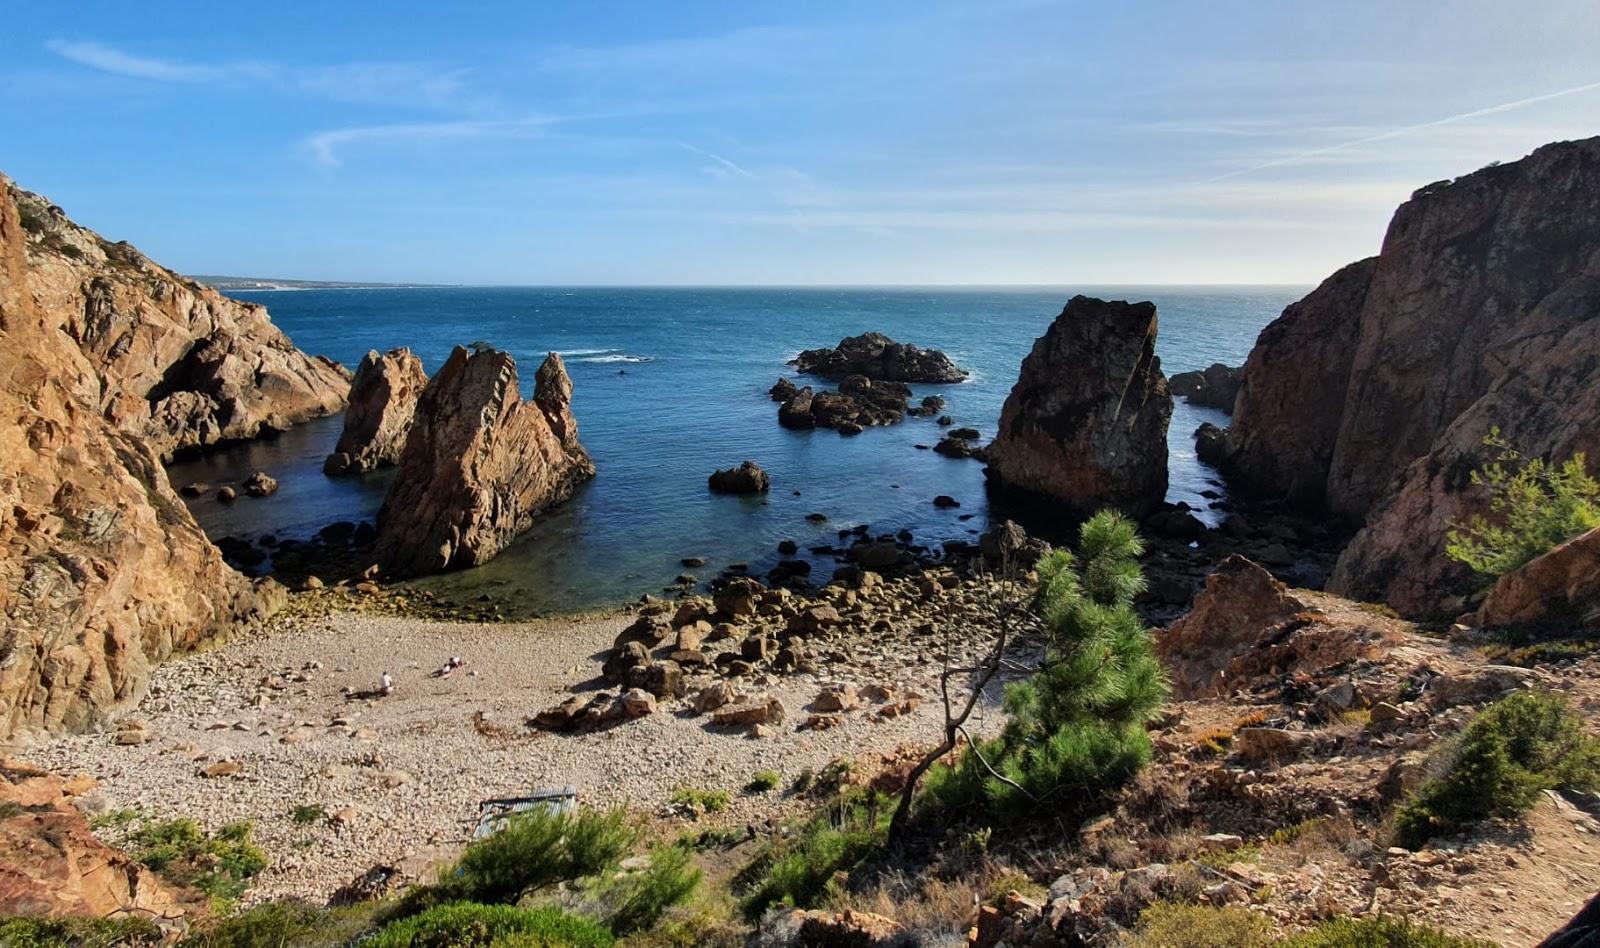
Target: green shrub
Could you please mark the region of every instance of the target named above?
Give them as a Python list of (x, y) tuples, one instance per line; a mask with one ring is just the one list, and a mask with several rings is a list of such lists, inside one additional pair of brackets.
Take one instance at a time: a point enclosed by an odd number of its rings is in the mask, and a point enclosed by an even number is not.
[(1521, 691), (1481, 711), (1444, 753), (1449, 757), (1449, 771), (1426, 784), (1395, 815), (1396, 843), (1414, 849), (1436, 835), (1457, 831), (1484, 819), (1514, 817), (1532, 808), (1542, 790), (1562, 787), (1586, 793), (1600, 787), (1600, 742), (1584, 733), (1582, 719), (1570, 709), (1564, 696)]
[(197, 927), (181, 943), (186, 948), (343, 948), (370, 926), (379, 908), (373, 903), (334, 909), (326, 909), (295, 902), (276, 902), (267, 904)]
[(155, 945), (161, 941), (162, 933), (154, 923), (144, 918), (129, 917), (113, 919), (10, 917), (0, 917), (0, 946), (7, 948), (59, 948), (66, 945), (75, 948), (118, 948)]
[(1494, 460), (1471, 475), (1472, 483), (1488, 489), (1491, 517), (1474, 516), (1464, 525), (1457, 525), (1447, 534), (1447, 555), (1482, 574), (1499, 577), (1600, 524), (1600, 483), (1587, 474), (1585, 456), (1579, 452), (1558, 466), (1538, 458), (1526, 461), (1502, 438), (1497, 427), (1484, 440), (1485, 445), (1498, 451)]
[(778, 772), (771, 770), (764, 770), (756, 772), (745, 788), (745, 792), (753, 794), (764, 793), (776, 788), (781, 783), (781, 776)]
[(504, 828), (470, 845), (435, 888), (433, 899), (487, 903), (510, 903), (526, 894), (557, 883), (599, 874), (614, 867), (637, 842), (637, 832), (628, 824), (625, 811), (619, 808), (606, 811), (582, 810), (560, 814), (537, 809), (512, 818)]
[(675, 789), (669, 798), (671, 803), (685, 806), (691, 809), (707, 813), (719, 812), (727, 808), (731, 801), (731, 796), (727, 791), (706, 789), (685, 785)]
[(746, 917), (757, 917), (774, 904), (786, 904), (805, 908), (816, 907), (836, 873), (849, 873), (883, 845), (893, 808), (886, 797), (866, 788), (850, 789), (807, 820), (785, 838), (774, 839), (739, 875), (748, 891), (742, 902)]
[(392, 922), (362, 944), (366, 948), (608, 948), (614, 943), (611, 934), (597, 924), (550, 907), (527, 909), (506, 905), (487, 905), (462, 902), (437, 906), (419, 914)]
[(324, 806), (320, 804), (300, 804), (292, 807), (290, 811), (290, 818), (294, 823), (304, 825), (320, 822), (326, 817), (326, 811)]
[(684, 901), (692, 894), (701, 881), (702, 873), (692, 866), (689, 850), (679, 846), (659, 845), (652, 850), (648, 867), (639, 873), (614, 879), (607, 885), (604, 900), (608, 906), (605, 916), (611, 930), (620, 935), (641, 931), (655, 925), (667, 909)]
[(1150, 905), (1140, 913), (1134, 935), (1127, 948), (1267, 948), (1274, 943), (1272, 924), (1265, 916), (1243, 909), (1157, 902)]
[(1046, 652), (1041, 668), (1031, 679), (1009, 686), (1004, 701), (1009, 718), (1002, 735), (966, 753), (953, 767), (933, 769), (929, 775), (924, 795), (937, 807), (980, 804), (1001, 812), (1017, 812), (1098, 794), (1123, 782), (1148, 764), (1152, 748), (1144, 725), (1166, 698), (1167, 688), (1150, 633), (1134, 609), (1133, 600), (1145, 585), (1138, 559), (1144, 548), (1132, 522), (1109, 509), (1093, 516), (1080, 528), (1080, 558), (1060, 550), (1040, 562), (1037, 607), (1046, 629)]
[(1494, 942), (1455, 936), (1430, 927), (1412, 924), (1402, 919), (1386, 916), (1377, 916), (1359, 919), (1339, 918), (1320, 923), (1315, 929), (1286, 939), (1282, 944), (1287, 948), (1494, 948)]
[(251, 823), (243, 820), (225, 825), (214, 834), (207, 834), (193, 820), (181, 818), (145, 825), (131, 834), (123, 845), (135, 859), (169, 881), (195, 887), (223, 906), (231, 904), (248, 888), (249, 880), (267, 867), (266, 855), (251, 840)]

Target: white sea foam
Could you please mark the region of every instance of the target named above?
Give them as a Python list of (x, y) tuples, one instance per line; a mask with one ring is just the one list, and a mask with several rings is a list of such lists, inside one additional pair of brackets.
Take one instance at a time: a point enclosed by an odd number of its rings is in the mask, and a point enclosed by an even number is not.
[(617, 352), (614, 348), (585, 349), (557, 350), (558, 354), (564, 357), (572, 357), (600, 355)]
[(653, 357), (629, 355), (625, 354), (607, 354), (575, 359), (571, 361), (589, 363), (624, 363), (631, 364), (646, 363), (654, 361)]

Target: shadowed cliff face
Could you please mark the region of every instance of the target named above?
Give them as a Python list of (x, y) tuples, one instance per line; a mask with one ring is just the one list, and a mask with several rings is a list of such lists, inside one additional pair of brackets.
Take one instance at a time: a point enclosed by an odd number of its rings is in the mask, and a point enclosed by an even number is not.
[(333, 362), (301, 352), (270, 320), (263, 306), (233, 300), (151, 261), (127, 242), (113, 243), (76, 224), (42, 197), (8, 184), (9, 198), (17, 207), (25, 240), (29, 287), (41, 314), (75, 343), (100, 382), (96, 407), (122, 430), (142, 437), (164, 461), (179, 452), (250, 438), (341, 409), (348, 391), (350, 374)]
[(384, 569), (400, 575), (417, 575), (475, 566), (490, 559), (530, 525), (538, 514), (569, 497), (581, 482), (594, 475), (595, 467), (578, 440), (576, 421), (570, 410), (572, 386), (560, 357), (552, 352), (538, 370), (534, 398), (521, 400), (516, 363), (509, 354), (494, 350), (471, 352), (458, 346), (426, 387), (419, 400), (395, 478), (379, 514), (377, 550)]
[(1469, 578), (1443, 556), (1448, 524), (1481, 508), (1466, 475), (1482, 462), (1477, 445), (1495, 423), (1524, 454), (1563, 458), (1580, 449), (1594, 455), (1595, 325), (1600, 307), (1600, 138), (1545, 146), (1525, 159), (1424, 188), (1396, 212), (1379, 256), (1343, 269), (1263, 331), (1249, 360), (1231, 436), (1230, 475), (1255, 488), (1283, 494), (1367, 525), (1341, 559), (1332, 587), (1354, 597), (1382, 599), (1407, 612), (1437, 611), (1469, 587)]
[(271, 608), (275, 595), (229, 569), (168, 485), (156, 451), (140, 434), (149, 415), (117, 416), (131, 395), (107, 375), (129, 352), (144, 351), (139, 343), (111, 344), (98, 355), (82, 340), (147, 336), (138, 321), (129, 321), (120, 334), (86, 331), (81, 307), (63, 304), (62, 275), (73, 269), (46, 253), (43, 274), (8, 181), (0, 177), (0, 613), (0, 740), (31, 730), (76, 730), (140, 697), (152, 665), (177, 651), (192, 648)]
[(1158, 323), (1153, 303), (1109, 302), (1078, 296), (1072, 299), (1023, 361), (1019, 378), (1003, 407), (996, 436), (989, 450), (989, 474), (1001, 490), (1056, 502), (1078, 517), (1108, 505), (1139, 515), (1163, 500), (1167, 485), (1167, 428), (1172, 409), (1171, 395), (1154, 351)]

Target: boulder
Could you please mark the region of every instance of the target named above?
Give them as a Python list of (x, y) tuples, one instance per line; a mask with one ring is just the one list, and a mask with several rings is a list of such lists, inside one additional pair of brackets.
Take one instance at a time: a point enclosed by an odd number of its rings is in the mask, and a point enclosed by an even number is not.
[(762, 696), (745, 702), (722, 707), (713, 712), (711, 722), (716, 725), (743, 726), (759, 724), (778, 725), (785, 720), (785, 710), (783, 704), (776, 697)]
[(325, 462), (324, 471), (331, 475), (360, 473), (398, 463), (414, 418), (418, 401), (428, 381), (420, 359), (407, 348), (397, 348), (382, 354), (370, 350), (358, 366), (351, 384), (342, 433), (333, 452)]
[(1228, 435), (1228, 429), (1219, 427), (1209, 422), (1203, 422), (1197, 428), (1194, 434), (1196, 457), (1202, 462), (1218, 469), (1226, 468), (1231, 454), (1231, 446)]
[(521, 400), (515, 360), (498, 350), (456, 348), (424, 390), (394, 479), (380, 509), (375, 552), (387, 571), (402, 575), (418, 575), (474, 566), (486, 562), (531, 525), (538, 514), (570, 497), (577, 487), (595, 473), (594, 465), (578, 440), (577, 424), (570, 408), (572, 385), (559, 355), (550, 353), (538, 371), (532, 400)]
[(255, 497), (267, 497), (277, 492), (279, 485), (276, 479), (259, 470), (249, 475), (242, 483), (242, 487), (247, 495)]
[(765, 471), (753, 461), (746, 460), (736, 467), (715, 471), (708, 479), (709, 490), (716, 493), (737, 494), (749, 494), (766, 492), (769, 488), (769, 478)]
[(873, 380), (921, 383), (951, 383), (963, 381), (968, 375), (939, 350), (924, 350), (914, 345), (899, 343), (880, 333), (871, 332), (842, 339), (836, 348), (825, 348), (802, 351), (792, 362), (800, 372), (832, 379), (840, 379), (853, 375), (861, 375)]
[(814, 393), (808, 385), (795, 392), (780, 406), (778, 418), (781, 427), (799, 430), (809, 430), (816, 426), (812, 414), (813, 397)]
[[(147, 395), (171, 365), (208, 332), (235, 332), (234, 346), (280, 346), (263, 369), (270, 383), (278, 365), (313, 363), (272, 327), (259, 307), (233, 303), (154, 264), (124, 245), (104, 244), (144, 269), (110, 272), (98, 237), (73, 225), (58, 209), (0, 178), (0, 416), (0, 613), (0, 743), (24, 733), (81, 730), (139, 701), (154, 666), (169, 656), (205, 645), (269, 613), (284, 601), (283, 589), (270, 581), (254, 583), (227, 566), (168, 482), (160, 457), (190, 436), (150, 439)], [(270, 413), (253, 390), (237, 394), (240, 413), (286, 421), (311, 405), (288, 396), (284, 412)], [(307, 368), (308, 379), (328, 379), (328, 411), (338, 406), (344, 381), (338, 372)], [(243, 417), (222, 427), (244, 438), (252, 419)], [(24, 227), (19, 202), (27, 207), (30, 226)], [(79, 255), (63, 254), (61, 246), (79, 247)]]
[(1206, 580), (1189, 613), (1156, 634), (1156, 649), (1167, 671), (1174, 697), (1183, 700), (1212, 697), (1277, 681), (1284, 675), (1317, 675), (1348, 661), (1373, 659), (1403, 640), (1402, 624), (1342, 605), (1324, 612), (1314, 594), (1293, 593), (1254, 562), (1236, 554), (1226, 558)]
[(776, 383), (769, 390), (769, 396), (773, 401), (783, 403), (788, 401), (798, 393), (799, 389), (788, 378), (780, 377)]
[(1566, 542), (1498, 579), (1475, 616), (1477, 625), (1488, 627), (1530, 626), (1560, 621), (1564, 627), (1600, 628), (1600, 528), (1596, 528)]
[(1484, 498), (1467, 474), (1484, 461), (1479, 443), (1493, 424), (1523, 455), (1562, 458), (1600, 448), (1600, 430), (1590, 423), (1600, 402), (1593, 369), (1600, 354), (1600, 284), (1593, 275), (1600, 237), (1600, 137), (1546, 145), (1525, 158), (1422, 188), (1394, 213), (1379, 255), (1341, 270), (1264, 330), (1247, 361), (1230, 437), (1234, 450), (1227, 470), (1239, 483), (1315, 506), (1365, 527), (1342, 555), (1329, 588), (1358, 599), (1380, 599), (1404, 613), (1440, 613), (1452, 597), (1470, 591), (1476, 580), (1443, 554), (1449, 525), (1484, 509)]
[(757, 613), (763, 593), (767, 591), (765, 586), (757, 580), (746, 577), (731, 577), (713, 592), (713, 603), (718, 614), (736, 618), (753, 616)]
[(988, 569), (995, 570), (1009, 567), (1024, 570), (1031, 569), (1042, 556), (1050, 552), (1049, 544), (1029, 536), (1023, 527), (1011, 520), (1003, 520), (980, 536), (979, 547), (985, 565)]
[(1152, 303), (1108, 302), (1076, 295), (1024, 359), (1018, 380), (1003, 406), (998, 431), (988, 450), (988, 473), (999, 490), (1051, 501), (1076, 517), (1109, 505), (1140, 515), (1164, 499), (1167, 483), (1167, 426), (1172, 408), (1171, 397), (1154, 350), (1157, 328), (1156, 308)]
[(1168, 380), (1172, 395), (1185, 397), (1190, 403), (1232, 413), (1239, 389), (1242, 369), (1214, 363), (1205, 369), (1175, 374)]
[(8, 759), (0, 763), (0, 916), (85, 917), (138, 916), (172, 928), (181, 927), (184, 915), (205, 914), (204, 897), (195, 892), (172, 888), (129, 856), (97, 840), (84, 814), (73, 804), (72, 789), (55, 776)]

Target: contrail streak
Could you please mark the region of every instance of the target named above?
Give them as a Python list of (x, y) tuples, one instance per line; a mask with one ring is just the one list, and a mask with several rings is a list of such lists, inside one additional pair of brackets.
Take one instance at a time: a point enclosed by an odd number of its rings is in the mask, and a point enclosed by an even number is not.
[(1206, 184), (1346, 150), (1364, 145), (1396, 138), (1415, 132), (1518, 109), (1554, 99), (1600, 89), (1600, 81), (1495, 105), (1427, 122), (1404, 127), (1329, 146), (1309, 150), (1223, 174), (1206, 180)]

